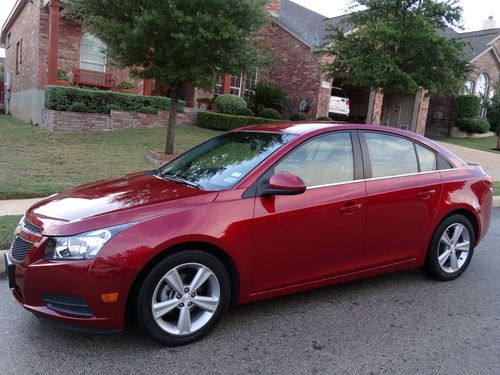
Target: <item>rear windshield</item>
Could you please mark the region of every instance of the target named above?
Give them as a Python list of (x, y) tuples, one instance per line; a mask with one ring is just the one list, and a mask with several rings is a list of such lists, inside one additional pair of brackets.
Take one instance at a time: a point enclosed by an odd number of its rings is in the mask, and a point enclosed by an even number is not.
[(335, 88), (333, 89), (332, 90), (332, 94), (330, 95), (343, 98), (348, 98), (342, 89)]
[(188, 151), (184, 154), (160, 168), (157, 173), (158, 177), (175, 180), (184, 181), (204, 190), (223, 190), (232, 188), (262, 161), (296, 136), (289, 134), (265, 132), (229, 132), (214, 138)]

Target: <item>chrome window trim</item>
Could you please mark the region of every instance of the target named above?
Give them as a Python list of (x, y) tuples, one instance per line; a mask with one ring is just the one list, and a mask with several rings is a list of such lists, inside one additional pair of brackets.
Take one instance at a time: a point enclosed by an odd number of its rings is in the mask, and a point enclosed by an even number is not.
[(367, 182), (376, 180), (389, 179), (403, 177), (428, 174), (442, 172), (453, 171), (458, 168), (452, 168), (450, 169), (436, 170), (432, 171), (412, 173), (407, 174), (395, 175), (379, 177), (363, 179), (354, 180), (335, 183), (330, 184), (316, 185), (306, 187), (306, 190), (321, 188), (354, 183), (361, 182)]

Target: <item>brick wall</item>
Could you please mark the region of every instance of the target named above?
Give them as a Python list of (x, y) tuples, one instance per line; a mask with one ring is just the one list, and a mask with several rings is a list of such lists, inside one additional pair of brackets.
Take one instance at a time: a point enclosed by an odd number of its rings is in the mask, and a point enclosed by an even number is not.
[[(34, 0), (33, 4), (28, 1), (10, 29), (5, 30), (6, 35), (11, 34), (10, 43), (6, 45), (5, 56), (5, 71), (10, 72), (12, 93), (18, 92), (38, 87), (37, 86), (38, 54), (38, 31), (40, 7), (40, 0)], [(22, 61), (18, 73), (16, 73), (16, 44), (22, 40)]]
[[(100, 131), (130, 128), (143, 128), (162, 127), (167, 125), (169, 117), (169, 113), (165, 111), (159, 111), (158, 115), (141, 113), (118, 111), (112, 111), (110, 115), (105, 114), (87, 113), (70, 112), (50, 110), (44, 109), (42, 113), (41, 127), (48, 129), (55, 132), (71, 132), (94, 131)], [(195, 112), (177, 113), (176, 125), (195, 125), (197, 116)]]
[(273, 23), (263, 31), (268, 34), (267, 43), (267, 47), (274, 57), (273, 64), (271, 68), (261, 74), (261, 81), (281, 87), (286, 92), (289, 98), (289, 104), (286, 110), (287, 115), (298, 111), (298, 106), (301, 100), (307, 100), (312, 107), (306, 115), (310, 118), (314, 118), (328, 115), (328, 106), (323, 92), (320, 100), (320, 90), (322, 78), (321, 67), (321, 57), (315, 54), (311, 48), (278, 25)]

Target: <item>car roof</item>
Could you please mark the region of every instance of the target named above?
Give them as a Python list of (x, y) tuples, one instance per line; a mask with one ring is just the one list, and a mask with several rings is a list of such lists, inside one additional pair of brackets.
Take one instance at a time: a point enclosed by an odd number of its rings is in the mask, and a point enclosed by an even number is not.
[(463, 160), (459, 158), (454, 154), (439, 144), (421, 135), (410, 131), (383, 125), (358, 124), (343, 122), (323, 122), (305, 121), (303, 122), (277, 122), (265, 124), (261, 124), (244, 127), (233, 130), (236, 131), (244, 131), (267, 132), (282, 133), (295, 135), (301, 138), (308, 138), (315, 135), (332, 131), (347, 130), (357, 130), (374, 131), (397, 135), (412, 139), (428, 146), (447, 158), (453, 161), (455, 165), (466, 164)]

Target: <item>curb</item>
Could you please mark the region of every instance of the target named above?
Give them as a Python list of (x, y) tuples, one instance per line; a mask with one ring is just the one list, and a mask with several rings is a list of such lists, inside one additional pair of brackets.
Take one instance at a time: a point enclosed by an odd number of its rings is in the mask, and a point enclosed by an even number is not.
[(0, 250), (0, 276), (3, 276), (5, 273), (6, 272), (4, 258), (4, 254), (5, 254), (9, 251), (7, 250)]
[(496, 208), (500, 207), (500, 196), (493, 196), (493, 203), (492, 207), (495, 208)]

